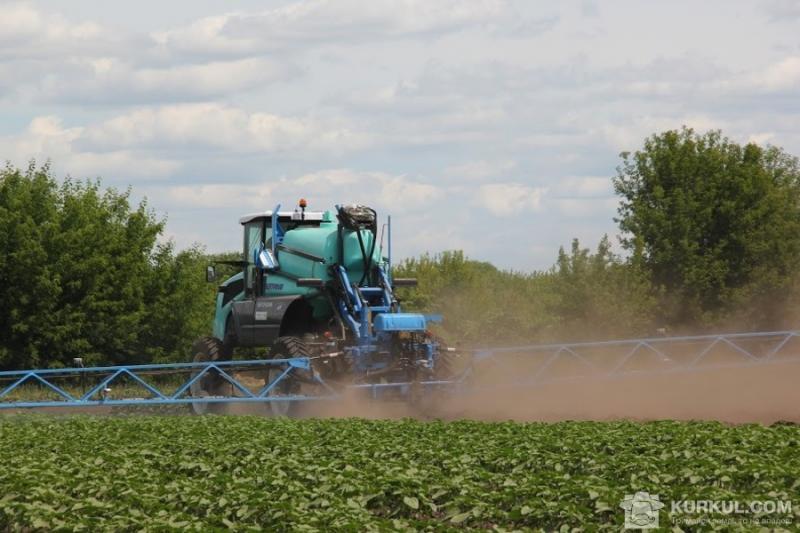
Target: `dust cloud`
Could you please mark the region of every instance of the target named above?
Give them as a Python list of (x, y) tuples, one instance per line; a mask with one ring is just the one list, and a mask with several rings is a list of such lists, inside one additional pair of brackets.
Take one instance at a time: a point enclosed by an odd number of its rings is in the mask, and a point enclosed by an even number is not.
[(451, 420), (466, 419), (492, 421), (637, 420), (713, 420), (731, 423), (773, 423), (779, 421), (800, 422), (800, 388), (797, 384), (800, 377), (800, 362), (762, 367), (717, 369), (690, 373), (675, 373), (607, 379), (589, 377), (546, 383), (533, 386), (487, 386), (460, 393), (435, 395), (430, 402), (414, 405), (405, 402), (373, 400), (363, 396), (351, 394), (336, 402), (316, 402), (304, 406), (299, 416), (321, 418), (358, 417), (372, 419), (393, 419), (406, 418)]
[(446, 419), (465, 418), (483, 420), (550, 421), (573, 420), (656, 420), (660, 419), (683, 420), (714, 420), (732, 423), (772, 423), (778, 421), (800, 422), (800, 389), (797, 385), (800, 374), (800, 362), (761, 367), (732, 368), (636, 376), (632, 375), (616, 379), (584, 378), (546, 383), (530, 387), (493, 387), (445, 400), (440, 409), (441, 417)]
[[(800, 358), (795, 355), (778, 359), (773, 363), (736, 366), (741, 360), (723, 350), (718, 353), (710, 352), (704, 364), (688, 367), (687, 360), (694, 352), (670, 353), (670, 361), (645, 353), (630, 367), (609, 377), (602, 372), (575, 377), (576, 368), (569, 368), (569, 359), (562, 368), (551, 364), (547, 369), (553, 379), (535, 384), (513, 384), (537, 373), (542, 367), (542, 360), (520, 354), (504, 358), (501, 365), (475, 363), (470, 384), (460, 391), (435, 393), (418, 404), (373, 400), (364, 394), (349, 394), (339, 402), (319, 402), (304, 408), (301, 416), (318, 417), (411, 418), (452, 420), (467, 419), (490, 421), (637, 420), (713, 420), (731, 423), (773, 423), (779, 421), (800, 422)], [(602, 367), (603, 354), (594, 354)], [(616, 359), (608, 359), (608, 365), (616, 364)]]

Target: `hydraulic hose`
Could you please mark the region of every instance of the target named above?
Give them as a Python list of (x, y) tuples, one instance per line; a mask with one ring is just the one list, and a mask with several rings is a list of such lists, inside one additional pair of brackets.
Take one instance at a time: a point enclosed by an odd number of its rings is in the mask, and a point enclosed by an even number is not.
[(361, 234), (361, 230), (357, 230), (359, 244), (361, 251), (364, 264), (364, 272), (360, 281), (358, 285), (361, 286), (371, 273), (372, 256), (373, 256), (376, 244), (376, 237), (373, 233), (373, 238), (369, 254), (367, 254), (364, 246), (363, 239)]

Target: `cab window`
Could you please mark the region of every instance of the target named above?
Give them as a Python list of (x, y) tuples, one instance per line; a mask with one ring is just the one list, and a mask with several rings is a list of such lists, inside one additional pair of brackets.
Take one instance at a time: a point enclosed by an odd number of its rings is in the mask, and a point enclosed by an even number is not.
[(260, 245), (263, 241), (262, 237), (263, 227), (263, 221), (256, 221), (246, 224), (244, 229), (245, 237), (245, 249), (244, 247), (245, 260), (249, 263), (254, 263), (254, 253), (259, 249)]
[(255, 254), (260, 248), (263, 242), (265, 246), (271, 246), (271, 240), (272, 234), (271, 221), (267, 219), (262, 219), (249, 222), (244, 226), (244, 259), (247, 264), (245, 271), (246, 288), (253, 289), (256, 271), (255, 266)]

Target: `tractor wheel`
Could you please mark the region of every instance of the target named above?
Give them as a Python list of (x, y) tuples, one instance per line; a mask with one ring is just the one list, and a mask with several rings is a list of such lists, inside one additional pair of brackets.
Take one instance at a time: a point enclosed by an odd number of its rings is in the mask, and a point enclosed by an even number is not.
[[(232, 396), (233, 388), (231, 384), (214, 371), (205, 374), (190, 386), (191, 397), (200, 398), (212, 396)], [(226, 352), (223, 348), (223, 344), (218, 339), (211, 337), (200, 337), (192, 346), (193, 362), (205, 362), (227, 360)], [(191, 406), (194, 413), (200, 415), (211, 413), (220, 414), (225, 412), (225, 404), (205, 402), (193, 402)], [(200, 371), (192, 372), (192, 377), (196, 376)]]
[[(278, 338), (270, 350), (270, 359), (285, 359), (311, 356), (309, 349), (301, 339), (296, 337), (287, 336)], [(293, 396), (301, 393), (301, 383), (294, 373), (298, 370), (293, 370), (280, 381), (266, 396), (270, 397)], [(272, 401), (267, 403), (267, 413), (272, 416), (281, 417), (287, 417), (296, 416), (299, 410), (299, 402), (283, 401)], [(283, 365), (270, 365), (265, 382), (267, 384), (271, 383), (281, 375), (287, 368)]]

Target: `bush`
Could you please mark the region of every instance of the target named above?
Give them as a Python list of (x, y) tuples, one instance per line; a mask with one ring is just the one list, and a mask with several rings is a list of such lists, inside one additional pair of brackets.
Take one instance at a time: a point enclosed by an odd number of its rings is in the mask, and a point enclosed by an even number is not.
[(51, 175), (47, 165), (37, 169), (33, 163), (25, 171), (8, 166), (0, 172), (0, 368), (51, 367), (70, 365), (73, 357), (83, 357), (86, 364), (142, 363), (154, 360), (186, 360), (191, 339), (209, 329), (213, 299), (202, 277), (203, 250), (193, 248), (176, 254), (171, 243), (158, 244), (165, 222), (157, 219), (144, 202), (132, 207), (129, 199), (130, 193), (101, 188), (99, 182), (80, 182), (68, 179), (60, 186)]

